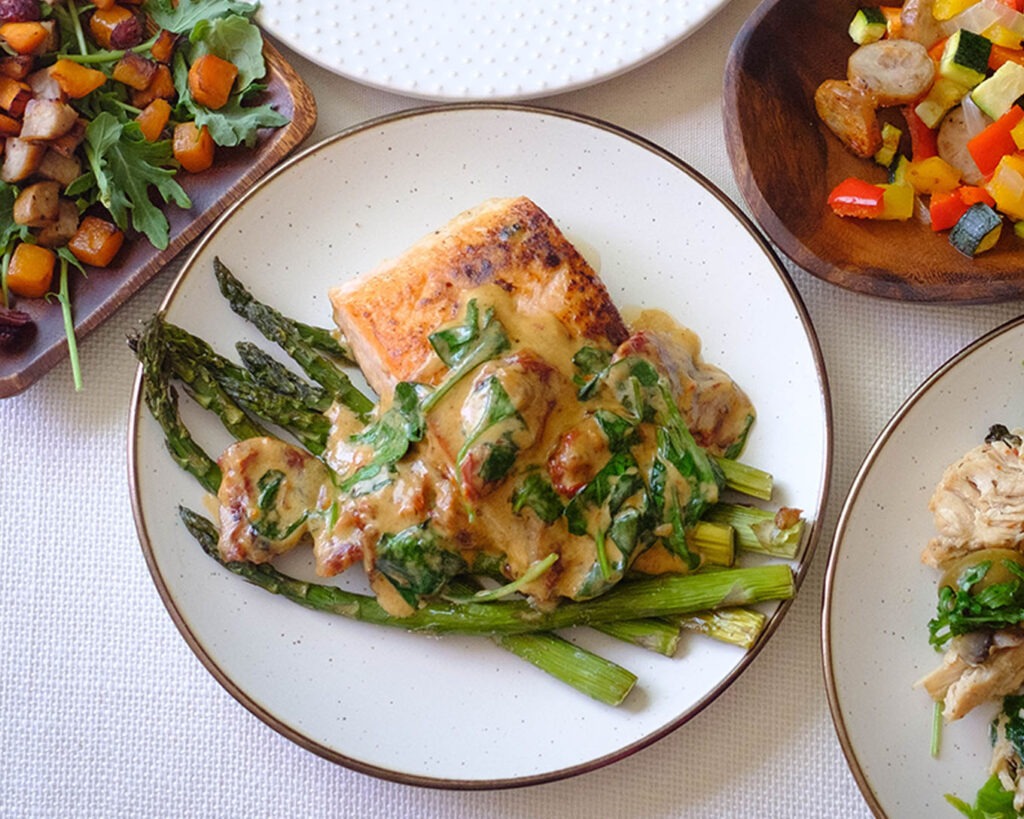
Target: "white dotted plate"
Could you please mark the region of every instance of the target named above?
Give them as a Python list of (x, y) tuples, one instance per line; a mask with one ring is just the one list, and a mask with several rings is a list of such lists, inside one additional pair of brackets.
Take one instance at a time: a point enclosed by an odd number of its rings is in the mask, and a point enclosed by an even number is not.
[(1012, 428), (1022, 425), (1024, 318), (1017, 318), (974, 342), (943, 365), (910, 396), (881, 433), (859, 471), (841, 513), (826, 573), (823, 626), (824, 667), (830, 704), (840, 741), (859, 787), (877, 817), (953, 816), (943, 795), (952, 793), (973, 804), (978, 789), (989, 777), (989, 725), (995, 707), (985, 704), (942, 730), (941, 750), (936, 759), (930, 755), (933, 702), (914, 682), (941, 665), (942, 655), (929, 646), (927, 623), (936, 614), (938, 571), (920, 562), (921, 550), (936, 533), (928, 502), (947, 465), (983, 441), (989, 426), (998, 422)]
[[(329, 287), (372, 268), (462, 211), (492, 196), (529, 195), (546, 210), (599, 271), (615, 302), (627, 309), (659, 305), (700, 334), (706, 359), (725, 368), (747, 390), (759, 413), (744, 459), (776, 475), (775, 503), (802, 508), (815, 526), (795, 567), (800, 580), (807, 571), (827, 490), (830, 443), (828, 390), (814, 334), (791, 281), (746, 216), (686, 164), (637, 137), (597, 121), (538, 108), (465, 103), (403, 113), (359, 125), (309, 149), (262, 179), (205, 235), (163, 303), (169, 321), (184, 325), (230, 356), (236, 340), (261, 338), (218, 295), (211, 265), (217, 256), (255, 292), (287, 314), (318, 325), (330, 323)], [(159, 427), (142, 407), (137, 383), (129, 439), (136, 521), (153, 576), (173, 618), (201, 660), (239, 701), (286, 736), (329, 759), (362, 771), (408, 783), (473, 788), (534, 784), (588, 771), (633, 753), (693, 718), (742, 673), (788, 609), (788, 603), (765, 605), (769, 627), (751, 653), (691, 634), (675, 658), (666, 658), (586, 629), (566, 632), (572, 639), (638, 674), (638, 687), (619, 709), (602, 705), (547, 677), (481, 637), (427, 637), (313, 612), (258, 589), (221, 569), (193, 542), (177, 519), (177, 502), (202, 510), (203, 492), (168, 456)], [(230, 442), (219, 423), (182, 398), (192, 433), (212, 453)], [(281, 569), (312, 580), (311, 551), (302, 549), (282, 558)], [(365, 591), (358, 569), (334, 581)]]
[(657, 56), (697, 29), (729, 0), (526, 0), (510, 5), (495, 5), (474, 0), (453, 0), (428, 4), (397, 0), (354, 0), (306, 3), (289, 0), (262, 0), (258, 20), (265, 29), (299, 53), (330, 70), (364, 84), (415, 97), (442, 100), (489, 99), (525, 99), (579, 88), (621, 73)]

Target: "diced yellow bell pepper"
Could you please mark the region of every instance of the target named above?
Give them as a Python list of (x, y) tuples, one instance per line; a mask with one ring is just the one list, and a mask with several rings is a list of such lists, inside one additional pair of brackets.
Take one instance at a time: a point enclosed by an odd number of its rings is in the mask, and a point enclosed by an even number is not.
[(1024, 221), (1016, 221), (1013, 225), (1013, 231), (1015, 236), (1020, 239), (1024, 239)]
[(1010, 132), (1011, 136), (1018, 148), (1024, 150), (1024, 120), (1023, 120), (1015, 126)]
[(985, 188), (995, 201), (997, 210), (1015, 220), (1024, 220), (1024, 155), (1018, 153), (1005, 156), (1001, 159)]
[(918, 194), (948, 193), (960, 186), (961, 172), (937, 155), (925, 159), (911, 162), (907, 169), (906, 182), (912, 186)]
[(894, 220), (905, 221), (911, 218), (914, 214), (916, 195), (913, 187), (908, 184), (896, 183), (878, 185), (884, 190), (883, 209), (882, 213), (876, 218), (882, 220)]
[(935, 0), (933, 10), (934, 17), (938, 20), (947, 20), (962, 12), (969, 7), (976, 4), (979, 0)]
[(982, 34), (994, 44), (1012, 49), (1021, 49), (1022, 36), (1011, 29), (997, 22), (985, 29)]
[(923, 122), (930, 128), (936, 128), (947, 112), (960, 102), (967, 93), (969, 89), (959, 83), (941, 76), (936, 79), (927, 95), (917, 105), (914, 110)]

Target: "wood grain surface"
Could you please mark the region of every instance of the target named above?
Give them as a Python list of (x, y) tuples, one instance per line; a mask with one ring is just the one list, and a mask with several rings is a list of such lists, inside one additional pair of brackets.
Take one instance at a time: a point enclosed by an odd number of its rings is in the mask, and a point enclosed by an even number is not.
[[(818, 118), (813, 99), (815, 88), (827, 78), (845, 79), (847, 59), (856, 47), (846, 32), (850, 21), (861, 4), (858, 0), (765, 0), (744, 24), (733, 43), (726, 65), (723, 104), (726, 143), (738, 185), (756, 220), (779, 249), (795, 263), (820, 278), (847, 289), (889, 299), (946, 302), (991, 303), (1024, 297), (1024, 244), (1006, 224), (996, 248), (973, 259), (958, 252), (948, 242), (948, 232), (937, 233), (917, 218), (904, 222), (883, 222), (837, 217), (826, 204), (829, 191), (846, 177), (854, 176), (877, 182), (886, 182), (883, 168), (848, 151)], [(887, 110), (881, 116), (903, 126), (899, 111)]]

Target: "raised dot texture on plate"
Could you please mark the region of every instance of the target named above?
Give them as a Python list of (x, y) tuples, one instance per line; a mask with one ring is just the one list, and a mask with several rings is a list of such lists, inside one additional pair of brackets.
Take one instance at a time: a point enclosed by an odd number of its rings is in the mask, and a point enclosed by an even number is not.
[(615, 76), (657, 56), (699, 28), (729, 0), (698, 2), (691, 0), (522, 0), (515, 9), (462, 0), (431, 5), (428, 14), (417, 4), (395, 0), (355, 0), (345, 3), (294, 4), (291, 0), (263, 0), (258, 19), (264, 28), (297, 52), (329, 70), (362, 83), (401, 94), (437, 100), (524, 99), (575, 89)]

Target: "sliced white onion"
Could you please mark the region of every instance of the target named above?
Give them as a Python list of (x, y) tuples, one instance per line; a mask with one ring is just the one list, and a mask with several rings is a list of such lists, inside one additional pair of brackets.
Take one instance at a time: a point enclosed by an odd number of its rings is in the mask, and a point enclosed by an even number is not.
[(950, 36), (960, 29), (965, 29), (977, 34), (981, 34), (987, 29), (996, 24), (1000, 24), (1018, 34), (1024, 37), (1024, 15), (997, 0), (980, 0), (976, 4), (966, 9), (952, 18), (942, 23), (941, 28), (945, 36)]
[(915, 218), (921, 223), (927, 225), (931, 225), (931, 219), (929, 207), (920, 196), (915, 196)]
[(977, 106), (969, 92), (961, 99), (961, 106), (963, 110), (964, 120), (966, 130), (968, 137), (972, 137), (976, 135), (993, 121)]

